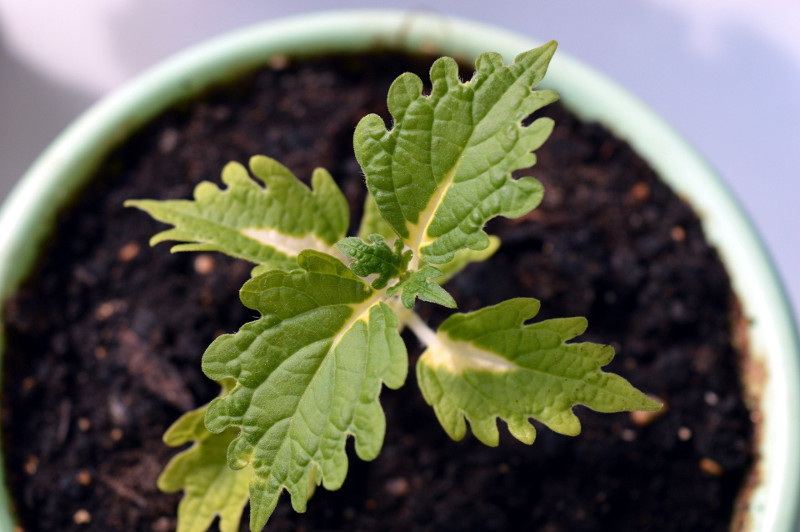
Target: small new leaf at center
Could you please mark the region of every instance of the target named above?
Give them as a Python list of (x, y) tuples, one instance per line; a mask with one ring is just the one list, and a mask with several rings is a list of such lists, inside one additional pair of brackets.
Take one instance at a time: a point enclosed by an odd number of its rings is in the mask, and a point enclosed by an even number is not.
[(389, 280), (404, 273), (411, 256), (411, 251), (403, 252), (403, 242), (399, 239), (395, 240), (394, 252), (388, 245), (384, 237), (378, 233), (369, 235), (370, 244), (357, 237), (348, 237), (338, 242), (336, 246), (345, 256), (354, 259), (349, 268), (360, 277), (366, 277), (375, 273), (379, 276), (372, 284), (372, 288), (381, 289), (387, 285)]
[(406, 308), (411, 309), (414, 305), (415, 298), (434, 303), (450, 308), (456, 308), (456, 303), (452, 296), (433, 279), (437, 278), (442, 276), (442, 272), (433, 266), (427, 265), (420, 270), (411, 272), (396, 285), (390, 288), (387, 292), (388, 295), (393, 295), (399, 293), (401, 296), (401, 301)]

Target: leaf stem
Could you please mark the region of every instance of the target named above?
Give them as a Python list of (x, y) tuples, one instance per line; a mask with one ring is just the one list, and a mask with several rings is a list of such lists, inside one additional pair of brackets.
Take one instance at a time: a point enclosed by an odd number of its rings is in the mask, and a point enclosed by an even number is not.
[(395, 297), (389, 303), (392, 309), (398, 316), (401, 322), (401, 326), (408, 326), (423, 346), (428, 347), (436, 345), (440, 343), (437, 337), (436, 332), (429, 327), (421, 318), (418, 314), (402, 305)]

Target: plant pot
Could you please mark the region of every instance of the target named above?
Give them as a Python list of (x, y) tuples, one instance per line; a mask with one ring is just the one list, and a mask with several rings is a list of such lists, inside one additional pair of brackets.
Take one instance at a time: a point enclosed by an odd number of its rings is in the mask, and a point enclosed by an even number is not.
[[(0, 295), (5, 301), (33, 267), (42, 244), (56, 222), (57, 214), (92, 175), (109, 150), (162, 111), (213, 84), (225, 82), (264, 63), (270, 57), (283, 54), (302, 55), (324, 52), (343, 52), (369, 49), (377, 42), (402, 51), (431, 50), (469, 59), (486, 50), (500, 51), (509, 62), (516, 53), (536, 45), (528, 39), (469, 22), (447, 18), (387, 12), (343, 12), (288, 19), (243, 30), (188, 51), (159, 66), (96, 105), (68, 129), (37, 161), (5, 203), (0, 220), (5, 231), (0, 237)], [(584, 119), (599, 120), (636, 149), (674, 190), (700, 211), (708, 240), (720, 250), (744, 313), (749, 365), (764, 371), (744, 375), (749, 392), (758, 399), (757, 414), (762, 418), (758, 446), (759, 461), (747, 504), (746, 523), (754, 530), (782, 530), (793, 532), (798, 524), (797, 502), (800, 498), (800, 384), (800, 349), (792, 316), (769, 260), (752, 228), (724, 186), (690, 147), (646, 107), (606, 78), (558, 52), (544, 84), (558, 91), (566, 105)], [(0, 530), (13, 530), (11, 515), (6, 509), (0, 517)], [(2, 493), (2, 507), (9, 507), (6, 493)]]

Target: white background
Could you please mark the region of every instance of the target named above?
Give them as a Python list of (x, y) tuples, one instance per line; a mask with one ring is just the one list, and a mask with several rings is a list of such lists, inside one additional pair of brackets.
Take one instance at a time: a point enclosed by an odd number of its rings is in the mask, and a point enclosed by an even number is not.
[(283, 16), (330, 8), (387, 7), (452, 14), (503, 27), (542, 40), (557, 39), (561, 49), (610, 75), (650, 104), (691, 141), (728, 183), (763, 236), (785, 282), (796, 312), (800, 303), (799, 243), (800, 149), (800, 0), (523, 0), (503, 3), (497, 0), (387, 1), (379, 5), (346, 0), (335, 2), (296, 0), (280, 2), (233, 0), (0, 0), (0, 198), (4, 197), (34, 159), (67, 124), (94, 101), (154, 63), (187, 46), (235, 28)]

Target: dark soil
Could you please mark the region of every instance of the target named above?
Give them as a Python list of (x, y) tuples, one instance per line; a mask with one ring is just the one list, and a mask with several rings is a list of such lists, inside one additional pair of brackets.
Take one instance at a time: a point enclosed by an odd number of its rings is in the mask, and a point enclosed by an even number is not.
[[(317, 491), (306, 515), (293, 514), (285, 495), (270, 521), (270, 530), (728, 530), (736, 496), (752, 459), (753, 429), (742, 399), (731, 327), (735, 307), (727, 276), (716, 255), (705, 242), (696, 217), (627, 146), (596, 125), (582, 123), (555, 106), (546, 111), (558, 124), (530, 173), (543, 181), (547, 190), (543, 206), (521, 220), (494, 220), (489, 228), (504, 239), (503, 247), (489, 262), (472, 266), (447, 287), (464, 311), (520, 295), (543, 299), (541, 317), (586, 315), (591, 323), (585, 339), (613, 344), (619, 353), (609, 368), (667, 403), (666, 414), (655, 420), (635, 420), (628, 414), (600, 415), (578, 407), (584, 432), (573, 439), (541, 428), (534, 446), (526, 446), (503, 434), (499, 448), (484, 447), (469, 434), (462, 443), (449, 440), (422, 399), (411, 373), (404, 389), (381, 394), (389, 424), (382, 455), (370, 464), (351, 457), (349, 476), (340, 492)], [(160, 227), (139, 211), (121, 207), (127, 198), (187, 198), (199, 180), (218, 181), (223, 164), (261, 152), (277, 158), (306, 179), (316, 165), (328, 168), (340, 181), (356, 214), (363, 199), (362, 178), (352, 153), (352, 134), (357, 120), (367, 112), (385, 113), (385, 94), (392, 79), (404, 69), (425, 73), (431, 61), (380, 56), (277, 64), (226, 91), (213, 91), (201, 102), (171, 111), (112, 155), (80, 203), (60, 218), (58, 233), (34, 277), (7, 306), (8, 353), (4, 361), (3, 433), (5, 466), (22, 528), (28, 531), (109, 530), (171, 531), (179, 495), (164, 495), (155, 488), (156, 477), (174, 452), (160, 441), (164, 430), (185, 410), (208, 401), (217, 390), (200, 372), (200, 356), (213, 338), (255, 317), (238, 302), (237, 293), (251, 266), (217, 255), (169, 254), (166, 244), (151, 249), (146, 242)], [(444, 319), (444, 311), (425, 306), (419, 311), (436, 323)], [(409, 338), (412, 361), (419, 347)]]

